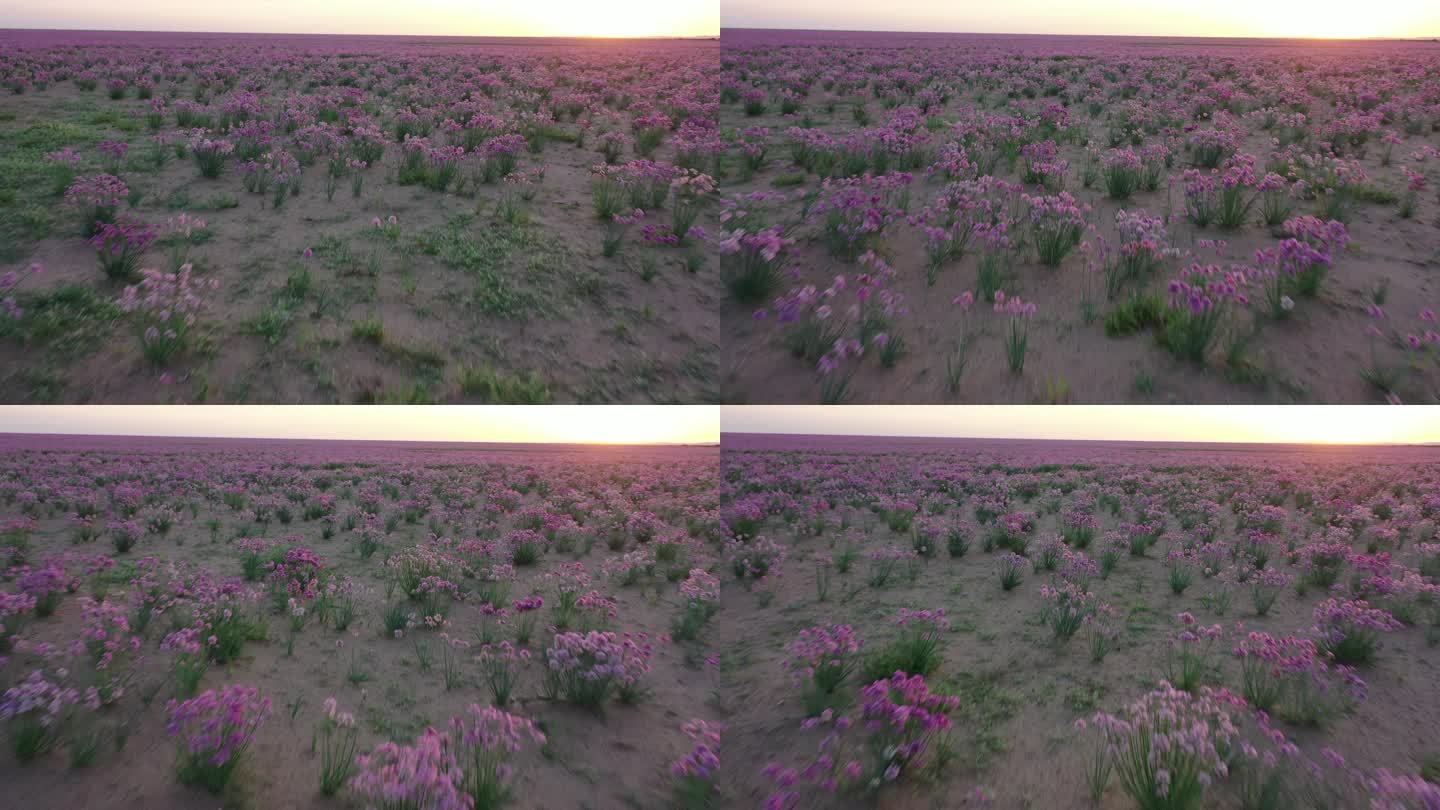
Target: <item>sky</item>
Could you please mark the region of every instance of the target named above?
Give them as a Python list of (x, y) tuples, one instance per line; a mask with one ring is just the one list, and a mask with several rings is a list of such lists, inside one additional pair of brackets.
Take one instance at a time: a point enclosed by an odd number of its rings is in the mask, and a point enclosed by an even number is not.
[(0, 433), (15, 433), (211, 437), (560, 443), (689, 444), (718, 442), (719, 410), (718, 406), (563, 406), (0, 406)]
[(723, 0), (721, 22), (724, 28), (779, 28), (853, 30), (1044, 34), (1361, 38), (1374, 37), (1440, 37), (1440, 2), (1433, 0), (1197, 0), (1007, 0), (1001, 4), (976, 0), (849, 0), (839, 3), (828, 0)]
[(1374, 444), (1440, 442), (1440, 407), (1342, 406), (818, 406), (0, 406), (0, 433), (56, 433), (116, 435), (565, 443), (716, 443), (722, 432), (920, 436), (987, 438)]
[(1440, 407), (1348, 406), (1087, 406), (722, 406), (722, 433), (779, 433), (783, 434), (1152, 441), (1367, 444), (1440, 442)]
[(122, 4), (100, 0), (5, 0), (0, 5), (0, 28), (92, 29), (158, 31), (479, 36), (715, 36), (719, 34), (720, 0), (552, 0), (530, 3), (513, 0), (255, 0), (207, 3), (190, 0), (131, 0)]

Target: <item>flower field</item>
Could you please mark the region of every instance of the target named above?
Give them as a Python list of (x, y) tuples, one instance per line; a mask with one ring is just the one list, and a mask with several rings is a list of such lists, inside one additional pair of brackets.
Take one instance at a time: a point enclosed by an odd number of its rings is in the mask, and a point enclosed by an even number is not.
[(465, 810), (505, 807), (703, 807), (713, 802), (724, 726), (716, 705), (720, 581), (710, 573), (720, 547), (715, 449), (263, 441), (6, 437), (0, 474), (0, 779), (16, 805), (68, 807), (354, 807)]
[(1440, 551), (1436, 531), (1440, 461), (1434, 449), (1195, 445), (1186, 449), (1130, 443), (761, 436), (729, 433), (723, 438), (721, 518), (730, 537), (724, 619), (746, 629), (722, 656), (726, 778), (736, 807), (1028, 808), (1359, 808), (1419, 810), (1440, 801), (1439, 692), (1433, 687), (1440, 660)]
[(710, 169), (716, 149), (716, 44), (712, 41), (615, 41), (151, 34), (11, 31), (0, 44), (0, 387), (8, 402), (706, 402), (718, 399), (718, 270), (698, 219), (714, 197)]
[(730, 147), (720, 193), (718, 250), (726, 287), (722, 383), (727, 401), (840, 403), (1435, 402), (1440, 378), (1434, 271), (1440, 259), (1440, 54), (1432, 43), (895, 34), (728, 30), (722, 37), (719, 123)]

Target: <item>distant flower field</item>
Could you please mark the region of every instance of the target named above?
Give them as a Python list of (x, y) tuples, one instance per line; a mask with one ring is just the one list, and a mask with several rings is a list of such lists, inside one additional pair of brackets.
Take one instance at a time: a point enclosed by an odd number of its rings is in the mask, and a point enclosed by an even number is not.
[(719, 249), (725, 283), (723, 387), (729, 402), (967, 402), (1434, 402), (1440, 399), (1440, 292), (1434, 273), (1440, 262), (1440, 55), (1430, 43), (871, 34), (742, 30), (723, 33), (720, 123), (729, 145), (729, 172), (721, 178)]

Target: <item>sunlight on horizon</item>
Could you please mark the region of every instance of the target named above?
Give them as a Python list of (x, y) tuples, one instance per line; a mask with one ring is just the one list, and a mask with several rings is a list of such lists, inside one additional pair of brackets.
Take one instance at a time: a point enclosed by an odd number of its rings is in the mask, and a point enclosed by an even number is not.
[(861, 0), (841, 6), (819, 0), (724, 0), (721, 25), (725, 28), (773, 28), (921, 32), (1222, 37), (1336, 38), (1423, 38), (1440, 36), (1440, 4), (1429, 0), (1380, 0), (1365, 5), (1339, 0), (1279, 0), (1258, 3), (1245, 0), (1214, 0), (1201, 4), (1179, 0), (1093, 0), (1083, 3), (1058, 4), (1047, 0), (1013, 0), (1004, 4), (939, 4), (926, 0)]
[(0, 14), (0, 27), (199, 32), (516, 37), (687, 37), (719, 35), (719, 0), (614, 0), (606, 4), (579, 0), (554, 0), (538, 3), (517, 3), (504, 0), (412, 0), (403, 4), (373, 0), (311, 0), (299, 2), (256, 0), (243, 4), (197, 4), (163, 0), (137, 0), (122, 6), (90, 0), (11, 0)]
[(471, 442), (617, 444), (698, 444), (719, 442), (719, 406), (565, 406), (214, 406), (0, 406), (0, 433), (85, 434), (131, 436)]
[(1086, 406), (722, 406), (721, 433), (767, 433), (825, 435), (1086, 440), (1336, 444), (1388, 444), (1440, 442), (1440, 407), (1348, 406)]

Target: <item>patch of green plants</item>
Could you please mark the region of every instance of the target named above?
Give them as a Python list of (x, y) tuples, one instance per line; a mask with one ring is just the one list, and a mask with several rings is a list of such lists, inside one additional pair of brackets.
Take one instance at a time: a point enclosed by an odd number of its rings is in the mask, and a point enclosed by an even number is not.
[(0, 318), (0, 339), (13, 340), (27, 347), (44, 349), (61, 358), (69, 358), (91, 351), (112, 334), (115, 326), (122, 314), (117, 305), (88, 287), (77, 285), (64, 285), (44, 292), (20, 292), (14, 297), (23, 314), (18, 318)]
[(1132, 297), (1119, 305), (1105, 317), (1105, 332), (1108, 337), (1122, 337), (1137, 333), (1149, 328), (1156, 328), (1159, 332), (1163, 332), (1169, 320), (1169, 309), (1159, 295), (1151, 294)]
[[(560, 278), (565, 267), (567, 255), (565, 249), (555, 240), (544, 241), (533, 227), (527, 224), (490, 221), (482, 228), (472, 228), (473, 216), (467, 214), (454, 217), (445, 225), (423, 231), (416, 237), (416, 246), (421, 253), (435, 257), (447, 266), (466, 272), (473, 280), (472, 302), (485, 316), (518, 317), (540, 309), (542, 298), (540, 284)], [(517, 255), (526, 257), (523, 266), (512, 268), (512, 258)]]
[(304, 302), (312, 284), (312, 279), (308, 269), (302, 266), (295, 269), (287, 279), (285, 285), (276, 295), (270, 306), (243, 324), (243, 329), (248, 333), (264, 338), (269, 346), (277, 345), (284, 337), (298, 310)]
[(501, 404), (544, 404), (550, 401), (551, 394), (545, 382), (532, 372), (521, 374), (509, 374), (498, 371), (487, 365), (476, 367), (466, 367), (461, 370), (459, 384), (464, 396), (477, 398), (483, 402)]
[(356, 340), (371, 343), (378, 346), (383, 343), (385, 335), (384, 325), (379, 317), (368, 317), (357, 322), (352, 326), (351, 333), (352, 338)]

